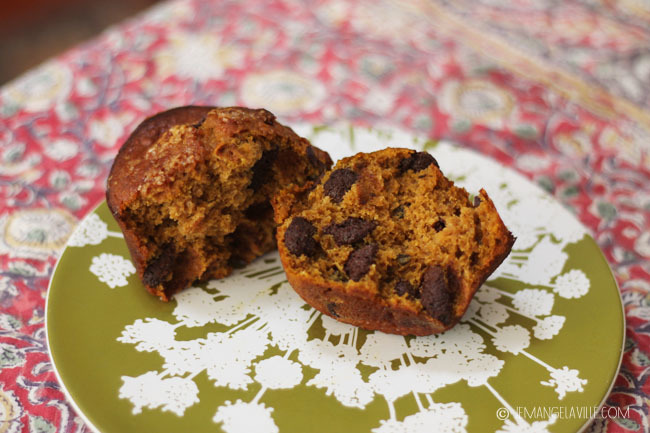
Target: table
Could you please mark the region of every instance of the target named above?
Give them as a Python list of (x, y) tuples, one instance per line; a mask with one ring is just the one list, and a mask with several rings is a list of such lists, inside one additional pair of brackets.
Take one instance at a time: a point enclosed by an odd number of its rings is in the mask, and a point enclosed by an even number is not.
[(77, 222), (104, 198), (106, 177), (116, 151), (134, 127), (149, 114), (184, 104), (241, 105), (269, 108), (285, 123), (326, 123), (344, 119), (358, 125), (394, 125), (431, 138), (451, 140), (511, 166), (547, 190), (578, 216), (600, 245), (618, 280), (627, 317), (627, 336), (621, 371), (606, 405), (630, 409), (629, 418), (599, 419), (592, 424), (592, 431), (645, 431), (649, 430), (647, 368), (650, 363), (650, 41), (650, 4), (633, 0), (516, 1), (484, 0), (477, 1), (369, 0), (354, 2), (323, 0), (177, 1), (164, 3), (43, 64), (0, 89), (0, 387), (0, 432), (89, 431), (67, 402), (49, 361), (43, 324), (47, 284), (58, 255)]

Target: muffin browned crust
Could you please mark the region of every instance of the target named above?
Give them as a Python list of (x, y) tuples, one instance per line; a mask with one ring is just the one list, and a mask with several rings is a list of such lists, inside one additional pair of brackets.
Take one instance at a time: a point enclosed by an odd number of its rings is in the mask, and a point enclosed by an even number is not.
[(232, 271), (233, 266), (242, 265), (275, 248), (273, 214), (269, 200), (281, 188), (294, 184), (301, 185), (320, 176), (332, 164), (329, 156), (278, 122), (269, 111), (236, 107), (222, 108), (189, 106), (172, 109), (149, 118), (139, 125), (120, 150), (114, 162), (108, 179), (107, 198), (108, 206), (121, 228), (139, 276), (148, 291), (164, 300), (196, 281), (224, 277)]
[(273, 203), (278, 226), (277, 237), (280, 256), (290, 284), (305, 301), (320, 311), (338, 320), (368, 329), (398, 334), (427, 335), (444, 331), (454, 326), (465, 312), (475, 292), (510, 252), (514, 240), (484, 189), (472, 202), (466, 190), (457, 187), (442, 174), (435, 159), (425, 152), (391, 148), (368, 154), (361, 153), (338, 162), (313, 189), (296, 187), (278, 194)]

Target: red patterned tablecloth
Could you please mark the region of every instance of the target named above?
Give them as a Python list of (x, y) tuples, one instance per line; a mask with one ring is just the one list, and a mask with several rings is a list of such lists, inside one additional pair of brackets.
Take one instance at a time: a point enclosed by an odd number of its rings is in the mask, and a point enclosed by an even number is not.
[(606, 405), (630, 409), (628, 418), (599, 419), (590, 427), (594, 431), (648, 431), (650, 328), (650, 3), (642, 0), (555, 0), (405, 1), (372, 0), (356, 1), (300, 0), (198, 1), (167, 2), (40, 66), (0, 89), (0, 432), (89, 431), (65, 399), (47, 354), (43, 321), (47, 287), (56, 259), (75, 224), (104, 197), (105, 180), (113, 157), (128, 133), (146, 116), (169, 107), (187, 104), (263, 106), (287, 123), (310, 122), (325, 123), (344, 119), (359, 125), (392, 124), (432, 138), (453, 140), (513, 167), (544, 188), (575, 213), (599, 243), (619, 282), (627, 318), (627, 334), (622, 368)]

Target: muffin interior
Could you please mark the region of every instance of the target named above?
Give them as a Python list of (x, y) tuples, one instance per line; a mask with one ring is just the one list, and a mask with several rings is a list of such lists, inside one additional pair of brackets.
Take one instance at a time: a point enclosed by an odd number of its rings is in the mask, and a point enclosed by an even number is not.
[(305, 155), (305, 143), (293, 133), (275, 133), (271, 126), (278, 127), (272, 115), (268, 115), (269, 128), (246, 124), (233, 128), (228, 116), (218, 112), (210, 112), (204, 120), (195, 125), (177, 125), (164, 132), (147, 150), (140, 164), (146, 167), (142, 181), (135, 196), (123, 210), (123, 224), (142, 240), (148, 251), (148, 259), (142, 272), (142, 282), (164, 299), (195, 281), (223, 277), (230, 273), (233, 267), (244, 265), (260, 255), (275, 248), (273, 215), (270, 199), (278, 188), (294, 183), (301, 184), (321, 173), (327, 164), (314, 157), (312, 162)]

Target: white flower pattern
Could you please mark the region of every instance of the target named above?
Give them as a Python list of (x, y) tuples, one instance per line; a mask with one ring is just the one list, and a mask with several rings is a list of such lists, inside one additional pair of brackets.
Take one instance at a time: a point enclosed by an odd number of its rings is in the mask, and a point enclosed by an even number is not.
[(516, 292), (513, 297), (513, 305), (524, 315), (536, 317), (537, 316), (544, 316), (550, 314), (554, 301), (554, 296), (550, 293), (544, 290), (538, 289), (524, 289)]
[(246, 403), (238, 399), (234, 404), (228, 400), (224, 406), (219, 407), (212, 421), (218, 423), (222, 423), (225, 433), (248, 433), (252, 432), (267, 433), (278, 433), (279, 431), (272, 417), (273, 408), (268, 408), (264, 404), (254, 403)]
[(130, 260), (128, 260), (121, 256), (107, 253), (101, 253), (100, 255), (92, 258), (92, 262), (90, 268), (90, 272), (97, 276), (101, 282), (105, 283), (111, 288), (126, 286), (127, 284), (127, 277), (135, 273), (136, 270)]
[(262, 360), (256, 366), (256, 371), (255, 380), (263, 386), (272, 389), (285, 389), (292, 388), (299, 384), (302, 380), (302, 368), (300, 364), (276, 355), (276, 356)]
[(550, 374), (552, 379), (540, 382), (542, 385), (554, 387), (559, 399), (562, 400), (567, 392), (583, 391), (583, 386), (587, 384), (587, 380), (579, 378), (579, 371), (574, 369), (569, 369), (566, 365), (560, 369), (553, 369)]
[(530, 343), (530, 338), (529, 331), (525, 328), (519, 325), (510, 325), (498, 329), (492, 340), (493, 343), (497, 349), (503, 352), (509, 352), (515, 354), (517, 354), (528, 347)]
[(555, 423), (556, 419), (555, 417), (551, 417), (549, 420), (541, 421), (535, 421), (531, 423), (528, 423), (520, 419), (513, 422), (513, 421), (509, 419), (505, 421), (504, 426), (495, 433), (546, 433), (549, 431), (547, 427)]
[(565, 321), (565, 317), (556, 315), (546, 317), (540, 321), (534, 326), (533, 331), (536, 338), (544, 340), (552, 338), (559, 333), (563, 326)]
[(435, 431), (441, 433), (460, 433), (464, 432), (468, 421), (467, 415), (460, 404), (456, 403), (450, 403), (446, 404), (434, 403), (425, 410), (409, 416), (405, 417), (403, 421), (390, 420), (382, 422), (381, 426), (372, 430), (373, 433), (399, 433), (403, 432), (416, 433), (430, 433), (432, 430), (432, 426), (435, 426)]
[(574, 269), (557, 277), (554, 286), (553, 291), (563, 298), (578, 298), (586, 294), (589, 289), (590, 283), (585, 274), (580, 270)]
[(100, 219), (99, 215), (92, 213), (80, 223), (68, 240), (68, 246), (81, 247), (88, 245), (98, 245), (109, 236), (118, 237), (122, 237), (122, 234), (117, 232), (109, 231), (106, 223)]
[(136, 414), (141, 413), (143, 407), (151, 409), (161, 408), (161, 410), (172, 412), (178, 416), (182, 416), (187, 408), (198, 402), (198, 388), (193, 380), (176, 377), (168, 378), (161, 378), (159, 374), (149, 371), (138, 377), (134, 377), (122, 376), (123, 383), (119, 394), (120, 398), (127, 398), (134, 404), (133, 413)]

